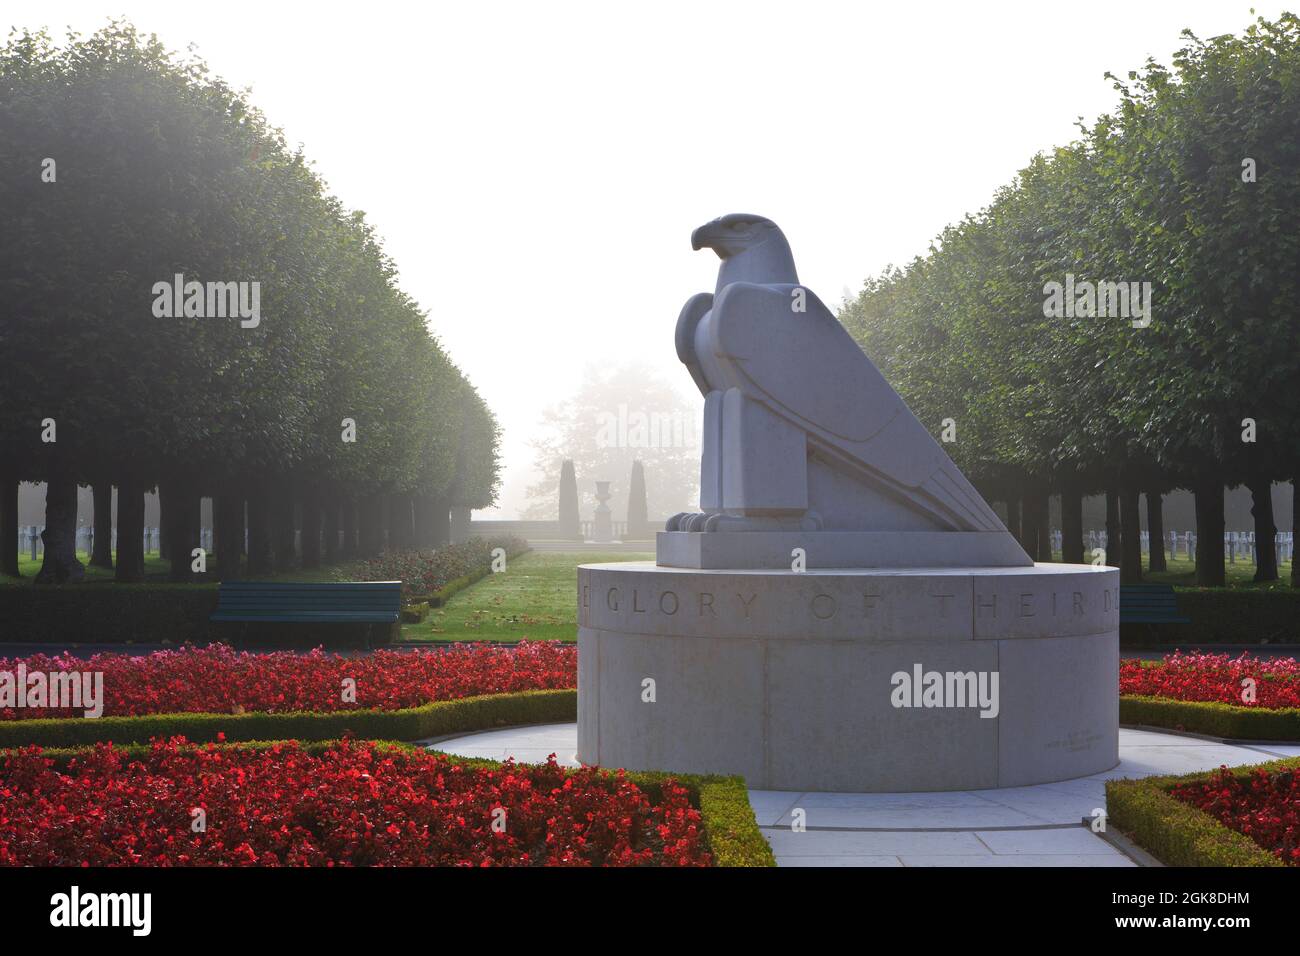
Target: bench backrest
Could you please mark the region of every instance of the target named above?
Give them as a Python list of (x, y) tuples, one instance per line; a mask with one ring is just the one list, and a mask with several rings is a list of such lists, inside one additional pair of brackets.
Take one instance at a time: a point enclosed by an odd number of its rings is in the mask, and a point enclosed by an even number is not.
[(1184, 620), (1178, 616), (1177, 598), (1172, 586), (1165, 584), (1152, 584), (1148, 585), (1121, 585), (1120, 596), (1121, 620), (1137, 621), (1142, 619), (1165, 620)]
[(401, 606), (401, 581), (317, 583), (236, 581), (221, 583), (219, 593), (219, 609), (223, 611), (256, 610), (294, 611), (299, 610), (324, 611), (359, 611), (398, 612)]

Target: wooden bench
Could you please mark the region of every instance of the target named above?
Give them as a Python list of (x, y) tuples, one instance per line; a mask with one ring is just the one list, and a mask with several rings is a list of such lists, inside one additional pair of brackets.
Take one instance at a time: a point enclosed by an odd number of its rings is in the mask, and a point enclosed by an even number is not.
[(1169, 624), (1190, 623), (1190, 619), (1179, 614), (1175, 592), (1170, 585), (1153, 584), (1149, 585), (1123, 585), (1120, 590), (1120, 624)]
[[(368, 648), (377, 643), (386, 643), (396, 635), (400, 626), (401, 581), (369, 582), (310, 583), (236, 581), (221, 583), (217, 609), (209, 619), (215, 623), (243, 624), (245, 636), (253, 626), (267, 635), (275, 632), (262, 626), (296, 625), (290, 631), (317, 643), (331, 643), (320, 639), (320, 629), (301, 627), (310, 625), (350, 626), (339, 630), (357, 635), (361, 644)], [(377, 631), (382, 639), (375, 641)]]

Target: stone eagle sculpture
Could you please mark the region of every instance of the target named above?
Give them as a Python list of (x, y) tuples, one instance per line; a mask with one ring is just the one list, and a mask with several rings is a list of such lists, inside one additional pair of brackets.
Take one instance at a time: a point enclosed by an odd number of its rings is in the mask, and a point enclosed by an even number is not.
[[(715, 292), (694, 294), (684, 306), (676, 326), (676, 351), (705, 398), (701, 471), (701, 512), (677, 514), (666, 523), (668, 532), (987, 532), (1009, 537), (1003, 524), (819, 298), (799, 282), (788, 241), (774, 222), (756, 215), (730, 214), (703, 225), (692, 233), (693, 250), (712, 249), (721, 260)], [(1014, 543), (1013, 564), (1032, 563)]]

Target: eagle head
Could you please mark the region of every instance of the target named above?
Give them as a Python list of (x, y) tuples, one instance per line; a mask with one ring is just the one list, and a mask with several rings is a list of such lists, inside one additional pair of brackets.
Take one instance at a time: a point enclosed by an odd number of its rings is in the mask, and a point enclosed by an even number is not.
[(773, 222), (763, 217), (751, 214), (733, 213), (718, 218), (695, 229), (691, 238), (693, 250), (698, 251), (705, 248), (713, 249), (720, 258), (725, 260), (767, 240), (781, 231)]

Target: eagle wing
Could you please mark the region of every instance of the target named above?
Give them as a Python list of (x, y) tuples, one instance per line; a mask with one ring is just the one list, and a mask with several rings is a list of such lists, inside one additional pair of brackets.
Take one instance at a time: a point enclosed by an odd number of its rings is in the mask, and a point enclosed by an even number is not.
[(946, 528), (975, 531), (1005, 531), (1000, 520), (822, 302), (803, 286), (774, 286), (739, 282), (726, 286), (712, 304), (710, 317), (699, 329), (697, 348), (707, 348), (715, 365), (725, 371), (727, 387), (740, 387), (743, 393), (806, 430), (811, 447), (861, 479), (902, 498)]
[(714, 297), (712, 293), (697, 293), (688, 300), (679, 315), (675, 335), (676, 350), (679, 358), (686, 366), (701, 393), (707, 395), (711, 389), (695, 349), (696, 330), (700, 321), (710, 310)]

